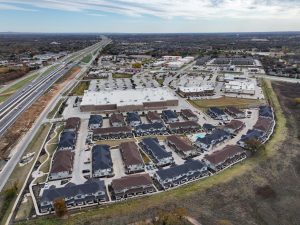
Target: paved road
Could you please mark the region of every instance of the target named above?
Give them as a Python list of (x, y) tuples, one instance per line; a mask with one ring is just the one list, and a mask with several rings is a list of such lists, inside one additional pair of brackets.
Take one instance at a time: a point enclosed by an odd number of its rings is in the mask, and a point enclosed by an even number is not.
[[(35, 135), (38, 131), (40, 126), (45, 119), (49, 111), (54, 108), (56, 104), (59, 100), (63, 92), (72, 86), (77, 80), (71, 80), (64, 90), (61, 91), (48, 105), (43, 112), (35, 122), (35, 123), (32, 127), (27, 133), (20, 141), (14, 149), (14, 153), (6, 164), (3, 169), (0, 173), (0, 191), (2, 190), (13, 170), (19, 161), (24, 152), (31, 141)], [(91, 52), (95, 51), (97, 49), (101, 49), (111, 42), (110, 40), (105, 38), (103, 41), (97, 44), (79, 52), (77, 56), (76, 54), (71, 60), (79, 55), (84, 55)], [(21, 102), (22, 108), (14, 111), (18, 111), (25, 108), (22, 107), (27, 107), (34, 102), (32, 99), (26, 100), (26, 104)], [(92, 61), (92, 59), (90, 63), (83, 67), (80, 73), (75, 77), (77, 78), (83, 73), (85, 72)], [(38, 88), (36, 94), (40, 96), (43, 91)], [(6, 108), (1, 106), (0, 110)], [(52, 82), (46, 83), (51, 86), (50, 83)], [(63, 61), (62, 64), (66, 64)], [(17, 114), (12, 114), (15, 116)], [(96, 57), (94, 56), (93, 60)], [(74, 62), (75, 64), (78, 62)]]

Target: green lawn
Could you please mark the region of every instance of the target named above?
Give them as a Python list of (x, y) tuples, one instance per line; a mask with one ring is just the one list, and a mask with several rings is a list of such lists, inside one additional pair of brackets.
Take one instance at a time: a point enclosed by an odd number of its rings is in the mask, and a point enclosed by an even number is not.
[(59, 109), (59, 108), (64, 100), (64, 99), (61, 98), (57, 103), (53, 109), (48, 113), (47, 118), (49, 119), (53, 118)]
[(91, 61), (92, 57), (92, 55), (90, 54), (86, 56), (80, 61), (84, 63), (89, 63)]
[(132, 75), (130, 74), (120, 73), (116, 73), (112, 75), (113, 79), (126, 78), (132, 78)]
[(189, 100), (190, 103), (196, 107), (202, 109), (200, 108), (219, 107), (234, 106), (240, 108), (247, 108), (253, 106), (257, 106), (265, 102), (263, 100), (251, 99), (240, 98), (224, 97), (220, 97), (222, 98), (213, 99), (193, 100)]
[(82, 81), (77, 84), (77, 85), (71, 92), (72, 95), (81, 96), (83, 96), (85, 90), (88, 90), (90, 83), (90, 81)]

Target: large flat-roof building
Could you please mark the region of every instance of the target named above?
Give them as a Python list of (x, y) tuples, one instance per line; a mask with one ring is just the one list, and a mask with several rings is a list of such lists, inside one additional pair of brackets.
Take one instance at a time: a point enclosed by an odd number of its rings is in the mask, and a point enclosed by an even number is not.
[(229, 82), (225, 84), (225, 92), (227, 93), (244, 94), (254, 95), (255, 93), (255, 82), (249, 81), (238, 81), (234, 80), (236, 81), (229, 81)]
[(80, 107), (81, 111), (139, 111), (147, 109), (160, 109), (165, 108), (171, 106), (178, 106), (178, 99), (171, 91), (166, 88), (145, 88), (141, 89), (120, 90), (108, 91), (85, 91)]
[(214, 95), (214, 90), (215, 88), (211, 85), (204, 85), (202, 86), (184, 87), (182, 86), (178, 87), (178, 93), (183, 97), (189, 97), (206, 96), (210, 96)]

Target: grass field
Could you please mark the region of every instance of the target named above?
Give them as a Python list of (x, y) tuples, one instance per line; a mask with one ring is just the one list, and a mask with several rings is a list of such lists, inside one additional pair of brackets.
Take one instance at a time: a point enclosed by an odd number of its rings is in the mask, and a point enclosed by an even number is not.
[[(299, 166), (300, 160), (300, 147), (298, 135), (295, 130), (299, 124), (299, 113), (292, 111), (286, 117), (285, 114), (290, 110), (285, 107), (285, 113), (272, 87), (270, 81), (265, 81), (263, 85), (270, 104), (274, 107), (276, 119), (276, 127), (275, 132), (272, 137), (266, 144), (264, 150), (259, 152), (246, 160), (216, 175), (176, 189), (151, 196), (138, 199), (125, 201), (120, 203), (71, 214), (68, 220), (60, 220), (53, 217), (40, 219), (28, 222), (27, 224), (43, 225), (54, 224), (103, 224), (107, 225), (116, 224), (127, 224), (153, 217), (163, 210), (180, 206), (184, 208), (188, 211), (189, 215), (196, 219), (203, 225), (228, 225), (241, 224), (245, 225), (258, 224), (262, 225), (299, 224), (300, 195), (299, 191), (300, 183), (300, 170)], [(297, 115), (297, 120), (292, 117)], [(262, 192), (257, 190), (266, 190)], [(298, 120), (298, 124), (294, 122)]]
[(84, 63), (89, 63), (91, 61), (92, 57), (92, 55), (90, 54), (86, 56), (80, 61)]
[(47, 118), (49, 119), (53, 118), (59, 109), (64, 100), (64, 99), (61, 98), (57, 103), (53, 109), (48, 113)]
[(164, 80), (164, 79), (156, 79), (156, 80), (162, 87)]
[(132, 75), (130, 74), (116, 73), (112, 75), (113, 80), (114, 79), (125, 78), (132, 78)]
[(219, 107), (234, 106), (240, 108), (247, 108), (252, 106), (256, 106), (261, 104), (265, 101), (261, 100), (251, 99), (238, 98), (226, 97), (222, 97), (217, 99), (213, 99), (193, 100), (189, 100), (189, 102), (193, 105), (198, 108), (207, 108), (215, 106), (215, 107)]
[(71, 95), (82, 96), (83, 96), (85, 90), (88, 90), (90, 82), (91, 81), (82, 81), (80, 82), (79, 82), (75, 88), (71, 91)]

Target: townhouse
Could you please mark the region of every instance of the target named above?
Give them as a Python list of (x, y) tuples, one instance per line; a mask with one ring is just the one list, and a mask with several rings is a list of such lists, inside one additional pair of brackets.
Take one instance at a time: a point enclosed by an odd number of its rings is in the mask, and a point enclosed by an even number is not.
[(272, 107), (271, 107), (267, 105), (263, 105), (265, 106), (260, 106), (259, 109), (259, 117), (263, 117), (273, 119), (274, 117), (274, 115)]
[(164, 190), (174, 187), (178, 186), (187, 182), (195, 180), (208, 175), (209, 173), (207, 170), (207, 166), (203, 163), (197, 160), (190, 160), (185, 162), (185, 163), (181, 165), (177, 165), (166, 169), (161, 169), (157, 171), (154, 175), (154, 177)]
[(92, 149), (92, 176), (95, 177), (110, 177), (114, 176), (113, 165), (113, 164), (110, 151), (110, 147), (107, 145), (94, 145)]
[(212, 133), (207, 135), (203, 138), (197, 138), (195, 145), (204, 150), (207, 151), (211, 150), (212, 148), (213, 147), (229, 139), (230, 139), (230, 134), (227, 132), (221, 129), (215, 129)]
[(201, 126), (195, 121), (185, 121), (181, 122), (177, 122), (171, 123), (169, 125), (169, 129), (171, 133), (180, 133), (178, 134), (187, 133), (191, 133), (199, 131), (201, 128)]
[(41, 213), (48, 213), (54, 210), (54, 204), (55, 200), (60, 199), (64, 199), (65, 202), (68, 208), (71, 208), (77, 206), (81, 206), (85, 205), (94, 204), (107, 201), (106, 197), (107, 195), (105, 186), (104, 181), (97, 180), (89, 180), (82, 184), (76, 185), (72, 183), (67, 184), (65, 187), (57, 188), (43, 189), (39, 196), (41, 196), (39, 206)]
[(245, 123), (239, 120), (231, 120), (230, 123), (226, 124), (223, 128), (224, 130), (232, 135), (236, 135), (237, 134), (245, 127)]
[(155, 188), (152, 180), (149, 174), (133, 174), (135, 175), (130, 175), (117, 179), (112, 180), (111, 184), (112, 194), (113, 199), (119, 200), (127, 198), (144, 194), (151, 193), (155, 192)]
[(93, 130), (94, 129), (101, 128), (103, 124), (103, 117), (100, 115), (90, 115), (89, 121), (88, 124), (89, 129)]
[(153, 123), (151, 124), (143, 124), (139, 125), (134, 128), (135, 133), (137, 136), (152, 135), (161, 135), (168, 134), (167, 128), (166, 128), (164, 124), (160, 123)]
[(182, 117), (187, 120), (194, 121), (198, 121), (198, 118), (196, 114), (191, 111), (193, 110), (187, 109), (182, 109), (181, 112)]
[(211, 169), (215, 171), (218, 171), (223, 169), (247, 157), (246, 152), (243, 148), (237, 145), (227, 145), (222, 149), (218, 151), (216, 151), (209, 155), (205, 155), (203, 159), (207, 166)]
[(273, 119), (268, 117), (259, 117), (256, 123), (253, 128), (253, 129), (264, 132), (263, 133), (263, 137), (261, 137), (265, 140), (268, 139), (268, 138), (271, 134), (275, 125), (275, 123)]
[(133, 127), (137, 126), (142, 124), (141, 119), (138, 113), (136, 112), (128, 112), (127, 115), (127, 121), (128, 125), (132, 126)]
[(63, 131), (60, 135), (59, 141), (58, 145), (57, 150), (74, 150), (75, 148), (77, 137), (77, 136), (76, 132), (72, 131)]
[(159, 115), (156, 111), (149, 111), (146, 116), (149, 122), (152, 123), (161, 123), (162, 121), (161, 117)]
[(144, 171), (144, 166), (145, 168), (144, 162), (139, 151), (137, 144), (134, 142), (123, 142), (125, 143), (121, 143), (119, 147), (123, 162), (125, 167), (126, 173), (131, 174), (129, 173), (134, 173)]
[(247, 131), (246, 135), (242, 135), (241, 139), (238, 141), (238, 145), (239, 145), (244, 148), (248, 148), (248, 146), (249, 142), (253, 141), (253, 140), (261, 144), (264, 140), (264, 132), (258, 130), (252, 129)]
[(49, 174), (48, 179), (50, 180), (54, 180), (70, 178), (72, 177), (73, 166), (74, 158), (74, 152), (66, 150), (66, 151), (56, 151), (53, 157), (52, 164)]
[(93, 132), (93, 140), (98, 140), (113, 139), (128, 138), (133, 137), (133, 135), (132, 128), (128, 126), (124, 126), (122, 127), (114, 127), (102, 128), (94, 129)]
[(122, 127), (126, 125), (123, 114), (119, 113), (117, 113), (119, 114), (115, 113), (111, 115), (109, 119), (110, 124), (112, 125), (110, 126), (117, 127)]
[(216, 107), (212, 107), (208, 109), (208, 113), (213, 119), (227, 121), (230, 119), (228, 117), (222, 109)]
[(64, 129), (66, 131), (72, 131), (77, 132), (79, 130), (80, 126), (80, 118), (76, 117), (70, 117), (72, 118), (68, 118), (66, 121), (66, 123)]
[(241, 119), (246, 117), (246, 113), (243, 111), (235, 107), (228, 106), (230, 107), (226, 107), (225, 110), (226, 113), (235, 119)]
[(195, 147), (185, 139), (182, 137), (181, 137), (173, 135), (172, 136), (168, 136), (166, 139), (166, 143), (176, 152), (183, 158), (186, 158), (194, 156), (198, 154), (198, 153)]
[(171, 123), (178, 122), (179, 120), (177, 113), (171, 110), (163, 110), (162, 113), (162, 117), (166, 124), (167, 123)]
[(159, 167), (160, 167), (175, 163), (171, 152), (167, 152), (164, 147), (160, 145), (158, 139), (156, 138), (144, 138), (140, 143), (141, 148), (147, 153), (155, 164)]
[(206, 123), (204, 124), (203, 124), (202, 128), (206, 133), (210, 133), (214, 130), (218, 128), (217, 127), (211, 124)]

